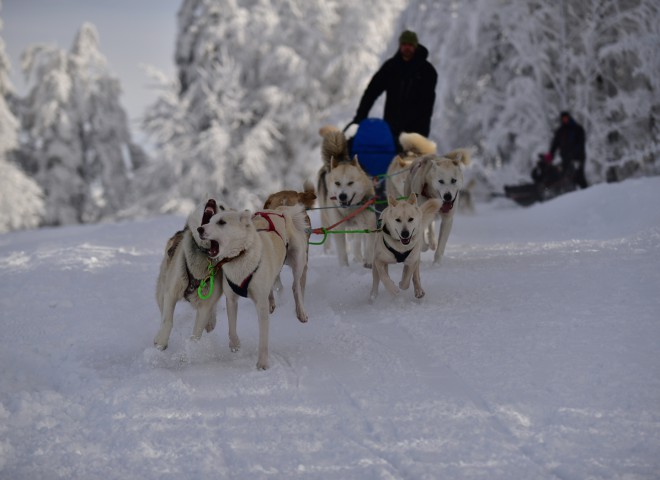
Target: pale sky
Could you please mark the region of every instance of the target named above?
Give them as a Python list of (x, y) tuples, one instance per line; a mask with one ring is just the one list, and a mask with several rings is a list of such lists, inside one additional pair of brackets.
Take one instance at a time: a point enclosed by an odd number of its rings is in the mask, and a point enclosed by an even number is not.
[(120, 79), (123, 90), (121, 101), (129, 116), (135, 138), (140, 141), (137, 123), (146, 106), (154, 100), (155, 94), (140, 64), (149, 64), (173, 76), (175, 71), (173, 58), (176, 33), (177, 11), (184, 0), (3, 0), (0, 15), (4, 25), (0, 35), (3, 39), (12, 65), (12, 83), (19, 94), (25, 94), (25, 87), (20, 69), (20, 55), (29, 46), (35, 44), (55, 44), (62, 48), (69, 49), (80, 26), (86, 21), (95, 25), (100, 35), (100, 50), (108, 60), (111, 71)]

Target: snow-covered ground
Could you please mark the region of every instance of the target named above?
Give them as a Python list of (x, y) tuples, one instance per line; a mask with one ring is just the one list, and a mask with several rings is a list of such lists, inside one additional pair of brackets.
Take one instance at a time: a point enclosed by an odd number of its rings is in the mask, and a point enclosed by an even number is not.
[(306, 326), (295, 320), (288, 268), (282, 278), (287, 286), (271, 319), (271, 369), (256, 371), (257, 328), (254, 308), (247, 300), (239, 304), (240, 353), (229, 352), (223, 301), (216, 330), (196, 342), (189, 340), (194, 314), (187, 304), (178, 304), (169, 348), (162, 353), (151, 346), (160, 321), (153, 288), (166, 239), (184, 224), (181, 217), (162, 217), (142, 221), (8, 233), (0, 236), (0, 479), (310, 479), (660, 479), (660, 177), (597, 186), (525, 209), (504, 201), (478, 205), (476, 214), (457, 216), (442, 266), (431, 266), (431, 252), (425, 252), (421, 278), (427, 295), (419, 302), (409, 290), (393, 300), (383, 289), (374, 305), (368, 303), (372, 274), (358, 265), (344, 268), (320, 246), (311, 246), (306, 305), (311, 320)]

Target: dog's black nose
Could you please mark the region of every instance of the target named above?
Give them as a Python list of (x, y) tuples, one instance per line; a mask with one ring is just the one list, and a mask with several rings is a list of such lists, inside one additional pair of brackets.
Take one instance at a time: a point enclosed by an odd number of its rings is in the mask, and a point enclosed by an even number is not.
[(347, 197), (348, 196), (344, 193), (341, 193), (338, 197), (338, 199), (342, 202), (346, 201)]
[(201, 235), (205, 234), (204, 233), (204, 228), (205, 227), (201, 226), (197, 228), (198, 233)]
[(447, 202), (451, 201), (452, 199), (452, 195), (449, 193), (447, 193), (443, 195), (443, 200)]
[(400, 234), (400, 237), (405, 239), (410, 237), (410, 232), (407, 230), (402, 230)]

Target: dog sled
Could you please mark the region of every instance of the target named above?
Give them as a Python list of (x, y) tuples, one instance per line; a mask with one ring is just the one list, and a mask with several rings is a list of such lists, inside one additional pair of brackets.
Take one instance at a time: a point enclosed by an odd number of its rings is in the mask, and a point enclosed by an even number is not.
[(504, 187), (504, 196), (514, 201), (522, 206), (528, 206), (538, 202), (543, 202), (551, 199), (568, 192), (575, 190), (575, 184), (573, 180), (573, 171), (563, 172), (560, 168), (548, 163), (544, 160), (542, 155), (539, 155), (539, 159), (531, 174), (533, 183), (512, 186), (508, 185)]
[(386, 205), (385, 186), (383, 179), (392, 160), (397, 154), (396, 144), (389, 126), (386, 121), (376, 118), (368, 118), (359, 123), (356, 134), (349, 141), (350, 158), (356, 155), (361, 166), (365, 173), (374, 179), (376, 200), (375, 207), (378, 212), (382, 211)]

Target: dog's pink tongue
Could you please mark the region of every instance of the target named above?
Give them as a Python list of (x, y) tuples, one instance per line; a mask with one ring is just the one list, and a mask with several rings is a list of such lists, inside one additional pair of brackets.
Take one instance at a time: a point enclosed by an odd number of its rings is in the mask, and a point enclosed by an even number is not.
[(401, 238), (400, 240), (403, 245), (408, 245), (410, 243), (411, 239), (409, 238)]
[(441, 205), (440, 211), (443, 213), (448, 213), (453, 207), (453, 202), (443, 202), (442, 207)]

